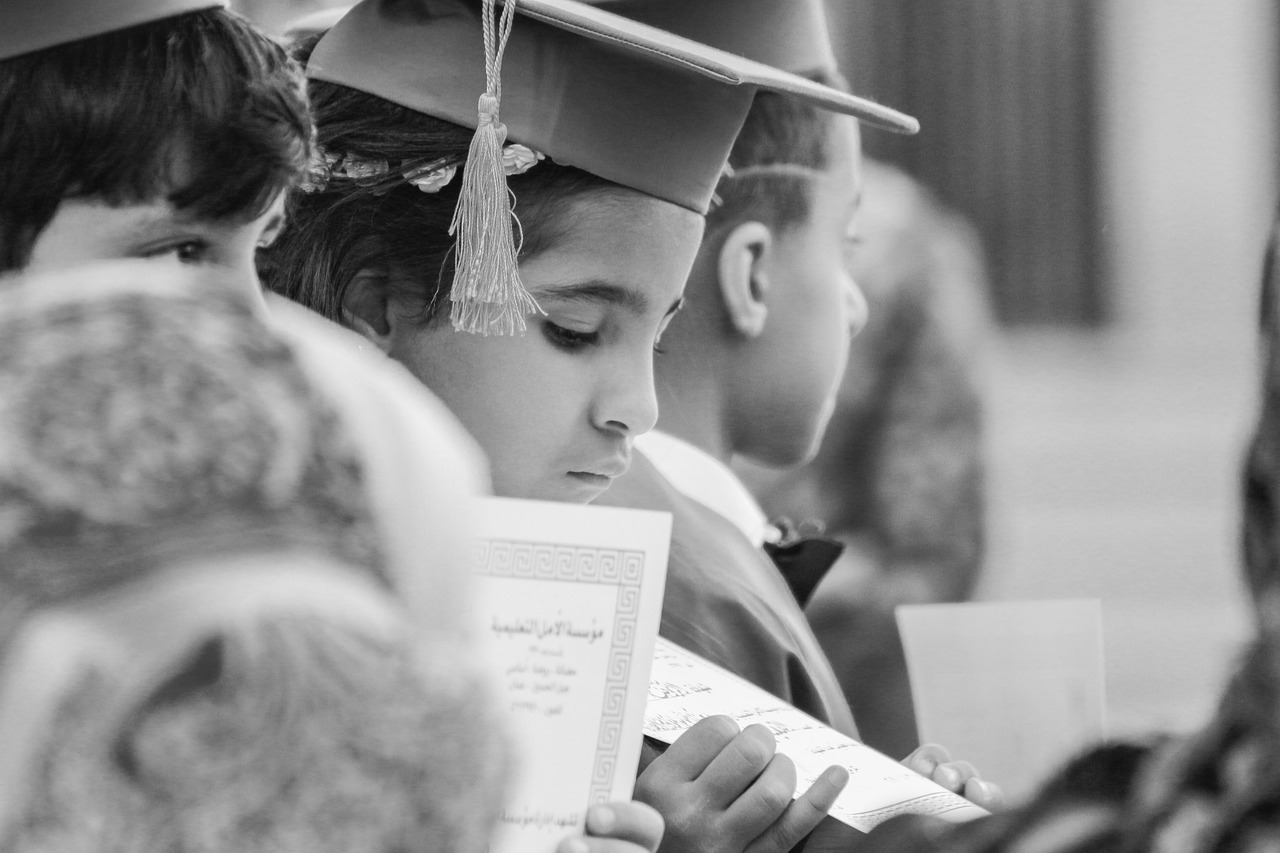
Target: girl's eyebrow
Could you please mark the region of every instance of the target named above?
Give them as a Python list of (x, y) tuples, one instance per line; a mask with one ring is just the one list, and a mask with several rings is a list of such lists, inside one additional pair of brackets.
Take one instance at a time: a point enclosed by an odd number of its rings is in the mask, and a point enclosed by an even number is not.
[(636, 315), (643, 315), (649, 310), (650, 302), (646, 295), (621, 285), (600, 280), (590, 280), (568, 284), (559, 284), (530, 289), (530, 294), (539, 299), (574, 301), (587, 302), (621, 307)]

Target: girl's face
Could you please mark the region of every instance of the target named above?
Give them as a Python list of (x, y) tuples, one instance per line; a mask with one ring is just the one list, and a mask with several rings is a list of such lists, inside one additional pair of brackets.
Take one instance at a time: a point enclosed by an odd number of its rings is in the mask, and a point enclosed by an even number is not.
[(524, 283), (546, 314), (528, 316), (528, 332), (515, 336), (484, 336), (455, 332), (444, 317), (428, 324), (392, 324), (389, 350), (450, 407), (489, 455), (495, 492), (502, 496), (586, 503), (597, 497), (629, 467), (632, 439), (652, 428), (658, 416), (653, 375), (654, 348), (680, 303), (685, 282), (702, 238), (703, 219), (690, 211), (630, 190), (599, 190), (574, 197), (562, 207), (559, 238), (519, 267)]

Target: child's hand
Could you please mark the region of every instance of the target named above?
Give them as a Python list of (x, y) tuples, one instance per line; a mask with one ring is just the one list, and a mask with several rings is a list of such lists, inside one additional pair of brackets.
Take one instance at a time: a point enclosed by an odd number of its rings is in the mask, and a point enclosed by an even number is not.
[(652, 807), (636, 801), (620, 801), (591, 807), (587, 815), (585, 837), (575, 836), (564, 839), (558, 846), (557, 853), (655, 853), (663, 834), (664, 825), (662, 817)]
[(849, 778), (844, 768), (829, 768), (809, 790), (793, 801), (797, 775), (792, 760), (776, 753), (776, 741), (766, 727), (754, 724), (741, 731), (731, 717), (715, 716), (701, 720), (681, 736), (638, 777), (635, 798), (656, 807), (666, 821), (666, 834), (659, 850), (666, 853), (784, 853), (796, 845), (823, 819)]
[(924, 744), (902, 760), (902, 764), (930, 779), (946, 789), (963, 796), (973, 803), (990, 811), (997, 811), (1003, 807), (1004, 797), (1002, 789), (994, 783), (983, 781), (970, 763), (963, 761), (952, 761), (948, 750), (936, 744)]

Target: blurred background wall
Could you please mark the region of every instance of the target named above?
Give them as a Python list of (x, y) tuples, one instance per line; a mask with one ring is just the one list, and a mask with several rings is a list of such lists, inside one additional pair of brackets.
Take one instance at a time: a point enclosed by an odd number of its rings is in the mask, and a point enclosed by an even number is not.
[(1107, 628), (1108, 684), (1113, 732), (1189, 726), (1203, 716), (1248, 624), (1237, 577), (1238, 470), (1244, 436), (1254, 411), (1254, 317), (1262, 253), (1277, 198), (1277, 5), (1263, 0), (962, 0), (830, 0), (829, 8), (844, 65), (860, 90), (917, 114), (925, 128), (916, 140), (864, 133), (868, 152), (902, 166), (975, 223), (986, 245), (994, 308), (1003, 325), (989, 351), (990, 545), (979, 597), (998, 599), (1088, 596), (1102, 598)]

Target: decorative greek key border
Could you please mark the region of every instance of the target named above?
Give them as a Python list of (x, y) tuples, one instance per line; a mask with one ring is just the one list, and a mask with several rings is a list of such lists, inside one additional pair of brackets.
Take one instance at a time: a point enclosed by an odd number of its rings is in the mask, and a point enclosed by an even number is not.
[(618, 587), (618, 596), (605, 693), (590, 794), (591, 804), (608, 801), (621, 743), (628, 679), (644, 574), (644, 551), (583, 547), (510, 540), (483, 540), (477, 544), (473, 567), (476, 574), (527, 579), (596, 583)]

